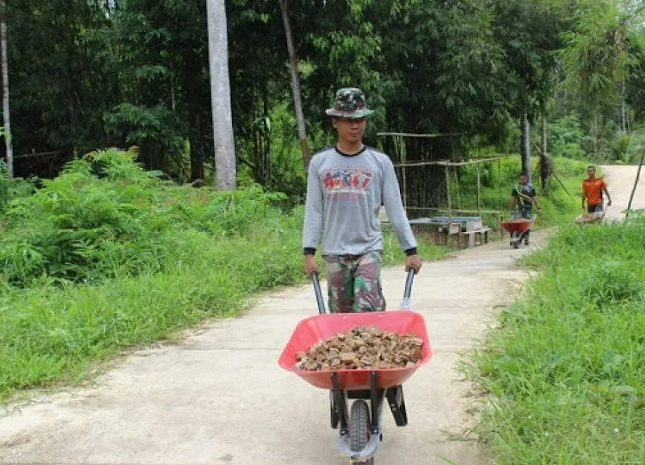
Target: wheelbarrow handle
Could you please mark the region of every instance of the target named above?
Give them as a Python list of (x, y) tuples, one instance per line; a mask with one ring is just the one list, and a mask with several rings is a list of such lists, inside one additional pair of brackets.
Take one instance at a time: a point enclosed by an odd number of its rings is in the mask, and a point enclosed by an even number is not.
[(411, 294), (415, 273), (414, 269), (410, 269), (408, 272), (405, 285), (404, 291), (404, 295), (402, 305), (402, 310), (410, 310), (411, 304)]
[(319, 314), (324, 314), (326, 313), (323, 295), (319, 279), (318, 271), (311, 272), (312, 281), (317, 302)]

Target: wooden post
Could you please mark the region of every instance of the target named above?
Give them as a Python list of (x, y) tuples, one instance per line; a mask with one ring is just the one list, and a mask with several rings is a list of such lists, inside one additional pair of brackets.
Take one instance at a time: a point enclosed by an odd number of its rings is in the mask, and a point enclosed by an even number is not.
[(452, 218), (452, 205), (451, 200), (450, 185), (450, 181), (449, 166), (446, 166), (445, 170), (446, 184), (446, 188), (447, 198), (448, 208), (449, 218)]
[(481, 215), (480, 208), (481, 210), (480, 202), (481, 204), (481, 197), (480, 193), (481, 185), (480, 166), (481, 165), (477, 164), (477, 209), (478, 215), (482, 216)]
[(457, 203), (458, 209), (461, 209), (461, 199), (459, 187), (459, 180), (458, 176), (457, 167), (453, 165), (453, 169), (455, 176), (456, 181), (456, 185)]
[[(499, 196), (499, 208), (500, 212), (503, 212), (502, 207), (503, 200), (502, 199), (502, 186), (501, 165), (501, 159), (499, 159), (498, 162), (498, 174)], [(503, 230), (500, 226), (500, 239), (503, 239)], [(503, 219), (503, 213), (500, 213), (500, 223)]]

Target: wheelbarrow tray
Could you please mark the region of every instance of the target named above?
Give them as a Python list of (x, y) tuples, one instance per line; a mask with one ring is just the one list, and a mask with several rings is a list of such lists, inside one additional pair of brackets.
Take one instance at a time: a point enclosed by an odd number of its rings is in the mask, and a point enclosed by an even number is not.
[[(431, 348), (424, 318), (421, 314), (409, 310), (357, 313), (324, 314), (310, 317), (299, 322), (293, 332), (289, 341), (279, 359), (279, 367), (294, 373), (309, 383), (317, 387), (325, 389), (333, 389), (331, 373), (336, 373), (342, 390), (359, 390), (370, 389), (370, 374), (376, 371), (378, 388), (385, 389), (400, 385), (407, 379), (422, 365), (428, 362), (431, 357)], [(382, 330), (391, 331), (401, 335), (411, 333), (423, 340), (421, 359), (415, 366), (389, 369), (344, 369), (312, 371), (298, 369), (296, 365), (296, 354), (306, 350), (322, 339), (332, 337), (339, 333), (351, 330), (355, 327), (369, 327), (376, 327)]]
[(501, 225), (503, 229), (510, 233), (517, 232), (525, 232), (531, 228), (533, 221), (528, 219), (524, 219), (520, 220), (516, 220), (502, 221)]

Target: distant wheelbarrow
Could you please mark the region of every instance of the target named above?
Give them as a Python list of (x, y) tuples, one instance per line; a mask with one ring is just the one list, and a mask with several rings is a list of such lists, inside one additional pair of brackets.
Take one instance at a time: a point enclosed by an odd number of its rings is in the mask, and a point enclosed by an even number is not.
[(502, 228), (510, 234), (510, 244), (513, 248), (517, 249), (526, 235), (530, 230), (533, 223), (533, 219), (520, 218), (516, 219), (502, 221), (501, 224)]
[(604, 221), (605, 217), (605, 210), (591, 213), (585, 213), (579, 216), (574, 220), (576, 224), (582, 224), (599, 223)]

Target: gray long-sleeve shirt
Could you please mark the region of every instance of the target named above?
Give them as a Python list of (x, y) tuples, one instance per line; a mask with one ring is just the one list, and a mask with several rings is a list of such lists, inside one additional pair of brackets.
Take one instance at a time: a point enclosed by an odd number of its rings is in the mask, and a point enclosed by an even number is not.
[(308, 251), (317, 249), (322, 237), (323, 241), (322, 255), (359, 255), (369, 252), (383, 249), (382, 233), (378, 213), (380, 206), (384, 205), (389, 219), (403, 249), (411, 252), (417, 245), (403, 208), (399, 186), (391, 160), (388, 156), (370, 147), (366, 147), (356, 155), (346, 155), (339, 153), (335, 147), (331, 147), (316, 154), (312, 159), (309, 166), (303, 237), (303, 248)]

